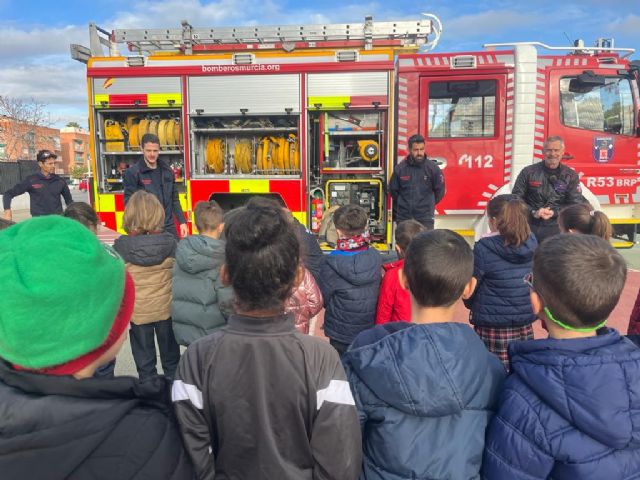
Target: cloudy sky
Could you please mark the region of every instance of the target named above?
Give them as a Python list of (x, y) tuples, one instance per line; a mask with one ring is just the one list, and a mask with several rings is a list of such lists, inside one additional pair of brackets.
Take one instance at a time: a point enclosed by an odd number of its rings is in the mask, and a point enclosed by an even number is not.
[[(298, 24), (360, 22), (368, 14), (381, 21), (418, 19), (424, 10), (437, 15), (442, 19), (444, 31), (437, 51), (466, 51), (480, 49), (483, 43), (517, 41), (539, 41), (552, 45), (567, 46), (574, 38), (583, 38), (588, 46), (598, 37), (614, 37), (616, 46), (640, 49), (640, 0), (617, 0), (611, 3), (600, 0), (561, 1), (555, 0), (434, 0), (425, 3), (425, 7), (417, 7), (415, 1), (385, 1), (317, 0), (310, 2), (279, 0), (163, 0), (149, 1), (113, 0), (69, 1), (61, 2), (0, 0), (0, 94), (15, 97), (33, 97), (46, 104), (58, 127), (72, 120), (86, 126), (87, 107), (84, 65), (69, 58), (69, 43), (88, 45), (88, 23), (93, 22), (107, 30), (122, 28), (180, 27), (180, 19), (186, 19), (195, 27), (227, 26), (261, 24)], [(633, 56), (640, 59), (640, 52)]]

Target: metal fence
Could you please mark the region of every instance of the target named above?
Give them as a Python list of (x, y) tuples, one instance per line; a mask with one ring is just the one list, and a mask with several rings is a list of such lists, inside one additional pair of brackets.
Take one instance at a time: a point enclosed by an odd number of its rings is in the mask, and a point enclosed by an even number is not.
[(0, 162), (0, 194), (2, 194), (27, 177), (37, 172), (38, 171), (37, 162), (30, 160), (19, 160), (16, 162)]

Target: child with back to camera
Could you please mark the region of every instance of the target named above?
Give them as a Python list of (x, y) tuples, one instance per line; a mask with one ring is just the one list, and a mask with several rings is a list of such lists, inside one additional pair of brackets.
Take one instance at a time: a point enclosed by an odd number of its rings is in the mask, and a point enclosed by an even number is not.
[(172, 391), (172, 395), (186, 447), (193, 461), (199, 478), (306, 480), (325, 479), (356, 480), (361, 468), (361, 441), (354, 401), (338, 356), (327, 342), (295, 331), (292, 313), (285, 313), (284, 303), (301, 279), (304, 271), (300, 257), (300, 244), (294, 225), (281, 208), (249, 204), (237, 211), (225, 226), (225, 263), (222, 268), (222, 278), (234, 288), (235, 308), (224, 329), (192, 343), (182, 357)]
[(537, 247), (537, 242), (529, 227), (527, 206), (518, 196), (508, 194), (497, 196), (491, 199), (487, 207), (490, 228), (493, 234), (480, 239), (474, 246), (474, 276), (477, 281), (477, 286), (472, 297), (464, 302), (470, 310), (470, 321), (477, 333), (490, 351), (498, 356), (508, 370), (508, 345), (514, 341), (534, 339), (532, 324), (536, 317), (532, 310), (528, 289), (521, 279), (531, 270), (534, 251)]
[(402, 287), (400, 278), (402, 274), (405, 253), (410, 243), (415, 236), (421, 232), (427, 230), (425, 226), (414, 220), (406, 220), (399, 223), (395, 231), (395, 249), (399, 258), (397, 261), (382, 265), (385, 271), (380, 288), (375, 323), (380, 324), (396, 321), (410, 321), (411, 315), (411, 305), (408, 291)]
[(344, 363), (358, 409), (363, 434), (364, 458), (362, 479), (370, 480), (453, 479), (478, 479), (480, 471), (485, 429), (497, 404), (499, 394), (506, 372), (497, 358), (486, 350), (482, 342), (469, 326), (452, 320), (461, 298), (469, 297), (474, 288), (472, 251), (466, 241), (458, 234), (448, 230), (434, 230), (421, 233), (413, 239), (406, 253), (402, 283), (410, 290), (412, 322), (393, 322), (376, 326), (359, 334), (343, 357)]
[(558, 224), (561, 232), (566, 233), (578, 233), (596, 235), (608, 241), (612, 234), (612, 226), (606, 214), (600, 211), (594, 210), (589, 204), (574, 204), (561, 210), (558, 217)]
[(67, 206), (63, 214), (66, 217), (77, 221), (89, 229), (93, 233), (97, 235), (98, 231), (99, 218), (93, 207), (85, 202), (73, 202)]
[(573, 480), (634, 479), (640, 471), (640, 424), (637, 419), (640, 408), (640, 349), (614, 329), (605, 326), (607, 319), (618, 302), (626, 280), (627, 269), (625, 260), (606, 240), (592, 235), (572, 235), (562, 234), (544, 241), (534, 253), (533, 272), (525, 280), (530, 287), (533, 310), (547, 326), (550, 338), (513, 343), (509, 350), (512, 372), (505, 383), (499, 409), (488, 430), (483, 465), (483, 478), (494, 480), (523, 480), (540, 479)]
[(120, 237), (114, 242), (114, 248), (122, 257), (126, 263), (127, 270), (133, 278), (136, 288), (135, 306), (131, 320), (130, 341), (133, 356), (140, 379), (144, 380), (157, 375), (155, 337), (157, 338), (163, 373), (172, 380), (180, 357), (179, 347), (174, 336), (171, 319), (172, 279), (176, 241), (172, 234), (164, 231), (164, 210), (158, 199), (152, 194), (142, 190), (134, 193), (124, 208), (123, 227), (127, 234)]
[(77, 222), (58, 215), (48, 215), (27, 220), (0, 232), (0, 289), (11, 294), (0, 296), (0, 392), (0, 478), (7, 479), (120, 479), (189, 480), (193, 478), (193, 470), (183, 444), (168, 394), (171, 384), (160, 375), (147, 382), (128, 376), (109, 379), (91, 378), (96, 369), (115, 358), (126, 339), (130, 318), (134, 308), (135, 287), (124, 263), (112, 249), (101, 244), (89, 230)]
[(230, 309), (233, 295), (231, 289), (223, 285), (220, 275), (220, 268), (224, 261), (225, 242), (221, 238), (224, 227), (224, 211), (215, 201), (201, 201), (196, 204), (194, 211), (194, 221), (199, 235), (192, 235), (181, 239), (177, 246), (173, 277), (172, 324), (176, 341), (181, 345), (187, 346), (199, 338), (212, 333), (224, 326)]
[[(97, 235), (99, 219), (93, 207), (85, 202), (73, 202), (67, 206), (62, 216), (75, 220), (86, 227), (95, 235)], [(113, 378), (115, 370), (116, 360), (115, 358), (109, 362), (98, 367), (95, 371), (93, 376), (97, 378)]]
[(322, 267), (319, 285), (323, 296), (325, 309), (324, 324), (325, 334), (329, 337), (331, 345), (341, 354), (345, 352), (357, 334), (374, 325), (381, 275), (381, 257), (377, 250), (369, 247), (369, 233), (367, 229), (368, 216), (365, 210), (359, 206), (349, 204), (340, 207), (336, 210), (333, 217), (338, 236), (336, 249), (327, 256)]

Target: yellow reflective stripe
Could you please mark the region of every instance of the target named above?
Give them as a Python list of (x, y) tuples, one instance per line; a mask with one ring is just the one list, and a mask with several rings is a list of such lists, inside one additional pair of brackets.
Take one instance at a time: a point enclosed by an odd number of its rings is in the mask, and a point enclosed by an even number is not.
[(113, 194), (107, 194), (98, 196), (99, 206), (99, 211), (104, 212), (116, 212), (115, 202), (115, 198)]
[(640, 224), (640, 219), (634, 218), (629, 218), (625, 219), (621, 218), (611, 218), (610, 221), (611, 224)]
[(231, 179), (229, 182), (229, 193), (270, 193), (269, 180), (260, 180), (256, 179), (244, 180), (240, 180)]
[(311, 95), (308, 99), (308, 108), (316, 108), (316, 105), (322, 105), (319, 107), (321, 110), (326, 109), (345, 109), (344, 103), (350, 103), (350, 96), (325, 96), (311, 97)]
[(103, 101), (104, 102), (109, 103), (109, 95), (107, 94), (95, 94), (94, 97), (94, 105), (101, 105)]
[(291, 212), (291, 213), (295, 219), (296, 218), (301, 224), (306, 226), (307, 219), (306, 218), (306, 212)]
[(186, 212), (187, 214), (188, 210), (187, 193), (179, 193), (178, 198), (179, 196), (179, 201), (182, 209), (185, 214)]
[(116, 229), (119, 233), (124, 234), (126, 233), (123, 228), (122, 226), (123, 224), (123, 220), (124, 212), (115, 212), (116, 228)]
[(147, 103), (150, 107), (151, 105), (158, 106), (169, 106), (171, 105), (169, 101), (172, 100), (174, 106), (182, 105), (182, 97), (180, 93), (154, 93), (150, 94), (147, 94)]

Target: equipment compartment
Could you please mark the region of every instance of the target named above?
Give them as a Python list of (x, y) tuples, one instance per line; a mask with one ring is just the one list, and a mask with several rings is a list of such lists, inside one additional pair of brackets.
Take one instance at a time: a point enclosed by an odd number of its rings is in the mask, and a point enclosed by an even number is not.
[(158, 135), (160, 143), (160, 158), (167, 162), (174, 172), (175, 182), (184, 183), (184, 147), (181, 114), (180, 109), (149, 109), (143, 110), (139, 109), (133, 110), (100, 110), (96, 112), (95, 127), (96, 136), (95, 140), (97, 157), (97, 175), (98, 185), (101, 192), (115, 192), (123, 190), (123, 182), (124, 171), (132, 164), (142, 158), (141, 140), (144, 134), (151, 133)]
[(198, 117), (191, 117), (191, 130), (193, 134), (193, 153), (194, 175), (205, 177), (213, 175), (230, 176), (250, 175), (255, 176), (275, 176), (292, 175), (299, 176), (301, 172), (300, 154), (298, 130), (298, 116), (285, 115), (281, 116)]

